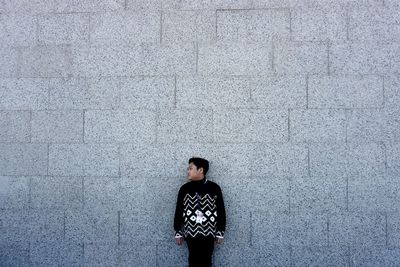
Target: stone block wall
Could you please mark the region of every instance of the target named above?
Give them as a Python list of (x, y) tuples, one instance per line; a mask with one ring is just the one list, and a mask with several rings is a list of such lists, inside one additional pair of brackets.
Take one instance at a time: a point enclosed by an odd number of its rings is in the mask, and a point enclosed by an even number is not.
[(185, 181), (187, 160), (193, 155), (210, 159), (211, 167), (208, 177), (221, 185), (225, 197), (228, 219), (225, 244), (215, 249), (214, 266), (400, 266), (400, 107), (400, 4), (394, 0), (100, 0), (1, 0), (0, 9), (0, 266), (186, 266), (187, 248), (174, 245), (172, 224), (177, 191)]

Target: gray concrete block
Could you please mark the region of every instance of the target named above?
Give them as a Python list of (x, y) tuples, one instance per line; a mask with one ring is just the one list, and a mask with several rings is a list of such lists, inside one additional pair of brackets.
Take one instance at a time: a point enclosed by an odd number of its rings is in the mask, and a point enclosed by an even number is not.
[(333, 247), (355, 246), (362, 247), (385, 245), (386, 240), (385, 233), (385, 218), (383, 215), (376, 213), (367, 213), (345, 212), (340, 213), (336, 213), (329, 216), (329, 245)]
[(387, 160), (386, 158), (387, 166), (387, 174), (391, 177), (400, 175), (400, 143), (395, 143), (395, 144), (387, 146), (386, 147), (386, 154)]
[(290, 210), (296, 212), (311, 212), (309, 211), (324, 212), (328, 211), (331, 212), (344, 211), (347, 206), (347, 180), (342, 177), (294, 177), (291, 183), (290, 192)]
[(229, 42), (231, 43), (220, 42), (209, 44), (200, 44), (198, 54), (198, 73), (205, 75), (263, 75), (272, 73), (272, 45), (269, 43), (265, 44), (245, 43)]
[(398, 109), (386, 109), (385, 114), (385, 122), (386, 122), (385, 126), (386, 130), (385, 135), (385, 142), (388, 143), (398, 143), (400, 140), (400, 120), (398, 119), (400, 116), (400, 109), (396, 108)]
[(391, 212), (387, 214), (387, 243), (388, 247), (393, 248), (399, 248), (400, 234), (400, 225), (399, 221), (400, 215), (397, 210), (396, 212)]
[(29, 225), (30, 219), (29, 212), (25, 210), (13, 210), (0, 209), (0, 229), (2, 233), (0, 237), (0, 244), (17, 242), (20, 243), (28, 243), (30, 240), (31, 231)]
[(135, 243), (136, 246), (133, 246), (131, 242), (126, 244), (120, 244), (118, 247), (118, 266), (157, 266), (156, 263), (157, 261), (155, 256), (156, 254), (156, 245), (149, 244), (141, 245)]
[(264, 9), (262, 10), (217, 10), (217, 36), (218, 40), (229, 41), (241, 41), (264, 42), (279, 39), (284, 39), (288, 40), (290, 37), (290, 13), (288, 9)]
[(125, 8), (129, 10), (148, 10), (155, 11), (162, 10), (162, 6), (165, 1), (161, 2), (157, 0), (126, 0), (125, 3)]
[(226, 209), (226, 230), (224, 236), (224, 243), (227, 244), (234, 245), (232, 244), (246, 246), (251, 243), (251, 219), (250, 212), (245, 210), (240, 211), (232, 209)]
[(278, 109), (299, 108), (305, 108), (307, 104), (307, 93), (306, 76), (280, 76), (260, 77), (255, 77), (250, 79), (251, 97), (251, 102), (254, 107), (261, 108), (274, 108)]
[(46, 175), (48, 166), (47, 145), (43, 144), (0, 144), (0, 175)]
[(345, 142), (346, 138), (346, 110), (318, 109), (307, 109), (305, 110), (291, 110), (289, 118), (290, 122), (290, 140), (294, 142)]
[(31, 14), (36, 14), (49, 12), (53, 12), (54, 10), (54, 1), (50, 0), (16, 0), (18, 1), (12, 0), (3, 0), (3, 7), (4, 13), (17, 13), (22, 14), (20, 13)]
[(54, 242), (61, 242), (64, 238), (64, 211), (60, 210), (53, 210), (49, 209), (47, 210), (32, 210), (29, 216), (29, 222), (27, 222), (29, 226), (30, 234), (30, 239), (31, 243)]
[(206, 108), (217, 108), (221, 106), (233, 108), (236, 107), (243, 107), (241, 108), (249, 107), (250, 95), (250, 89), (249, 78), (245, 77), (227, 77), (223, 76), (219, 77), (203, 76), (187, 76), (185, 77), (177, 77), (176, 100), (176, 104), (178, 107), (191, 108), (195, 107)]
[[(152, 242), (156, 240), (160, 240), (160, 234), (162, 234), (158, 225), (162, 220), (158, 221), (155, 216), (156, 211), (152, 212), (137, 212), (133, 213), (129, 212), (121, 212), (120, 223), (120, 239), (122, 243), (133, 243), (146, 240), (151, 236)], [(170, 221), (169, 241), (172, 241), (174, 234), (172, 220), (173, 222), (173, 215), (166, 221)], [(159, 220), (161, 218), (160, 213), (158, 213)]]
[(168, 10), (162, 13), (162, 34), (161, 41), (167, 43), (196, 42), (208, 42), (216, 40), (216, 15), (215, 11), (205, 11), (201, 10), (193, 11)]
[(65, 239), (77, 243), (85, 243), (85, 249), (93, 243), (93, 246), (112, 245), (117, 245), (118, 241), (118, 212), (114, 210), (115, 211), (101, 210), (103, 211), (86, 209), (84, 210), (71, 210), (66, 212), (65, 223)]
[(319, 213), (314, 214), (312, 213), (293, 213), (290, 230), (291, 238), (291, 246), (298, 246), (319, 247), (328, 245), (328, 229), (327, 216)]
[(120, 207), (120, 180), (116, 178), (112, 177), (83, 177), (83, 197), (84, 205), (85, 209), (98, 212), (102, 212), (104, 210), (114, 210)]
[(51, 86), (51, 82), (46, 79), (0, 79), (0, 95), (2, 96), (0, 99), (0, 109), (7, 110), (29, 110), (46, 109), (48, 106), (48, 93)]
[(348, 248), (334, 248), (313, 246), (311, 247), (292, 247), (291, 262), (293, 266), (348, 266), (349, 257)]
[(283, 178), (304, 177), (308, 176), (308, 148), (304, 145), (282, 144), (271, 144), (267, 145), (259, 146), (255, 149), (254, 157), (251, 161), (252, 176), (267, 179), (272, 177)]
[(157, 245), (157, 264), (160, 266), (170, 267), (181, 266), (186, 266), (188, 262), (188, 257), (187, 246), (185, 242), (182, 246), (177, 246), (172, 239), (168, 241), (160, 242)]
[(370, 75), (349, 75), (345, 76), (310, 76), (308, 82), (308, 106), (312, 108), (378, 108), (383, 106), (384, 100), (384, 96), (383, 81), (382, 77)]
[(83, 266), (83, 247), (78, 244), (69, 244), (66, 242), (61, 242), (50, 241), (46, 242), (39, 242), (30, 244), (30, 260), (31, 266)]
[(81, 44), (85, 44), (89, 42), (89, 23), (90, 19), (88, 14), (80, 13), (72, 13), (68, 14), (47, 14), (38, 16), (38, 43), (45, 45), (73, 44), (77, 45)]
[(31, 128), (32, 142), (45, 142), (52, 143), (56, 142), (75, 143), (79, 143), (83, 142), (83, 111), (72, 111), (70, 110), (66, 111), (60, 110), (62, 111), (33, 111), (32, 114)]
[(63, 13), (88, 12), (112, 11), (117, 10), (122, 10), (124, 7), (124, 0), (83, 0), (79, 1), (73, 0), (54, 0), (55, 11)]
[(36, 41), (37, 28), (36, 27), (37, 20), (34, 16), (26, 15), (19, 15), (17, 16), (13, 14), (5, 14), (0, 16), (0, 24), (3, 26), (0, 30), (0, 38), (2, 42), (0, 46), (21, 46), (34, 45)]
[(384, 246), (378, 246), (365, 248), (363, 247), (359, 247), (355, 246), (350, 248), (350, 262), (351, 266), (359, 267), (363, 266), (367, 267), (380, 266), (398, 266), (400, 263), (399, 256), (400, 258), (400, 250), (397, 248), (388, 248)]
[(349, 34), (349, 39), (356, 41), (374, 41), (379, 43), (390, 42), (399, 42), (400, 26), (398, 23), (400, 17), (395, 8), (388, 6), (385, 1), (385, 6), (378, 7), (374, 6), (351, 8), (349, 11)]
[(212, 142), (212, 111), (204, 109), (169, 109), (160, 111), (157, 132), (157, 141), (165, 143), (190, 142)]
[(323, 41), (327, 40), (342, 41), (346, 40), (347, 36), (347, 13), (346, 6), (335, 3), (335, 1), (331, 1), (331, 3), (325, 3), (328, 1), (324, 1), (318, 5), (303, 5), (294, 7), (291, 11), (291, 32), (293, 40), (298, 41)]
[(385, 93), (384, 104), (385, 108), (396, 109), (397, 109), (399, 101), (400, 101), (400, 75), (396, 74), (394, 75), (389, 75), (384, 77), (384, 87)]
[(15, 142), (30, 142), (30, 111), (0, 111), (0, 142), (8, 143)]
[(0, 266), (29, 266), (29, 243), (25, 242), (0, 242)]
[(84, 266), (109, 266), (111, 267), (118, 266), (118, 249), (117, 245), (113, 244), (85, 244), (84, 251)]
[(22, 77), (66, 77), (71, 74), (71, 48), (68, 46), (32, 46), (30, 47), (22, 48), (21, 54), (20, 71)]
[(119, 80), (117, 78), (107, 77), (100, 78), (79, 78), (57, 79), (51, 79), (51, 86), (49, 96), (49, 109), (113, 109), (118, 107), (120, 102), (120, 98), (119, 94), (120, 88)]
[(122, 11), (93, 13), (90, 18), (90, 38), (91, 44), (113, 44), (117, 43), (124, 44), (134, 44), (139, 42), (150, 42), (155, 43), (160, 41), (160, 34), (161, 16), (159, 12), (137, 11), (127, 10), (120, 10)]
[(140, 44), (107, 46), (75, 47), (72, 52), (73, 64), (72, 62), (74, 76), (105, 76), (138, 75), (163, 75), (186, 74), (194, 74), (196, 66), (195, 46), (191, 43), (176, 45), (162, 45), (147, 43)]
[(298, 42), (274, 42), (274, 50), (273, 67), (275, 72), (279, 74), (295, 75), (298, 74), (328, 74), (328, 47), (326, 43)]
[(384, 154), (384, 150), (382, 146), (377, 144), (352, 144), (347, 146), (341, 145), (310, 145), (310, 175), (313, 177), (319, 177), (322, 179), (326, 177), (372, 177), (383, 176), (385, 169)]
[(350, 142), (381, 142), (386, 140), (386, 134), (387, 130), (386, 125), (385, 110), (368, 109), (368, 110), (363, 109), (361, 110), (349, 110), (347, 117), (347, 140)]
[(214, 125), (214, 140), (217, 142), (258, 142), (262, 143), (269, 142), (286, 142), (288, 139), (288, 115), (286, 110), (249, 109), (223, 109), (219, 110), (216, 110), (213, 115)]
[(30, 192), (31, 198), (31, 207), (34, 209), (53, 209), (58, 210), (82, 208), (83, 206), (83, 198), (82, 177), (53, 177), (44, 176), (40, 177), (32, 177), (31, 180)]
[(248, 0), (215, 0), (198, 1), (182, 0), (168, 0), (163, 2), (163, 6), (162, 4), (163, 9), (191, 10), (206, 10), (227, 9), (235, 9), (250, 8), (252, 1)]
[(291, 215), (287, 213), (264, 213), (266, 212), (258, 213), (254, 212), (252, 215), (252, 222), (251, 220), (252, 230), (251, 235), (252, 245), (258, 247), (267, 245), (272, 245), (284, 247), (290, 245), (291, 239), (290, 227), (292, 223)]
[(395, 43), (390, 43), (380, 44), (370, 41), (366, 42), (354, 42), (342, 44), (333, 44), (330, 48), (330, 71), (334, 74), (378, 74), (395, 73), (400, 67), (399, 55), (400, 49)]
[(55, 144), (50, 145), (49, 154), (49, 173), (52, 175), (68, 176), (72, 175), (89, 176), (119, 176), (119, 161), (118, 146), (111, 144), (90, 144), (92, 145), (84, 144)]
[(28, 177), (1, 176), (0, 177), (0, 209), (9, 210), (20, 210), (28, 208), (29, 204), (29, 185), (30, 181)]
[(156, 116), (155, 112), (150, 110), (141, 109), (139, 110), (124, 111), (120, 110), (116, 111), (108, 110), (89, 110), (85, 112), (85, 142), (129, 142), (150, 143), (156, 141)]
[(173, 108), (175, 100), (174, 94), (175, 86), (175, 80), (173, 76), (163, 77), (156, 76), (158, 77), (133, 77), (121, 78), (120, 101), (120, 107), (124, 109), (139, 108)]
[[(177, 162), (174, 151), (174, 146), (170, 145), (141, 145), (127, 144), (122, 146), (121, 147), (121, 176), (138, 177), (151, 177), (155, 178), (166, 177), (178, 177), (182, 170), (178, 168), (176, 162)], [(159, 166), (156, 168), (153, 166)]]
[(20, 53), (19, 49), (10, 47), (6, 47), (4, 48), (0, 48), (0, 56), (2, 59), (2, 61), (0, 61), (0, 77), (17, 77), (19, 74), (18, 59), (20, 55)]

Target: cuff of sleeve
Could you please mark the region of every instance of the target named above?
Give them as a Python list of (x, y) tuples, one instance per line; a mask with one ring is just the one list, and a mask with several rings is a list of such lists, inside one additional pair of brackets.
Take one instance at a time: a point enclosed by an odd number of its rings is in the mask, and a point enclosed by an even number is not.
[(179, 231), (175, 233), (175, 238), (182, 238), (183, 236), (181, 232)]
[(218, 238), (219, 238), (223, 239), (224, 237), (224, 231), (217, 231), (216, 236)]

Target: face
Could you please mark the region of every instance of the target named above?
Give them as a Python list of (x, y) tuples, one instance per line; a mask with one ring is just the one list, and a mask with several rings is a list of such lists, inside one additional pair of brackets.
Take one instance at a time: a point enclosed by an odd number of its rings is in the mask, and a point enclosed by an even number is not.
[(203, 179), (204, 175), (203, 172), (203, 168), (199, 168), (199, 169), (192, 163), (190, 163), (187, 169), (187, 176), (189, 180), (195, 181)]

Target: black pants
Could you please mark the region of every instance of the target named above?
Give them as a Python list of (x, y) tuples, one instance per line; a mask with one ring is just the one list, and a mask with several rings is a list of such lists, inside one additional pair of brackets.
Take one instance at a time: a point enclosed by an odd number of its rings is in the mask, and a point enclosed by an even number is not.
[(212, 256), (214, 248), (214, 243), (215, 239), (212, 237), (204, 237), (202, 238), (187, 238), (186, 241), (188, 246), (189, 254), (189, 267), (211, 267), (212, 265)]

